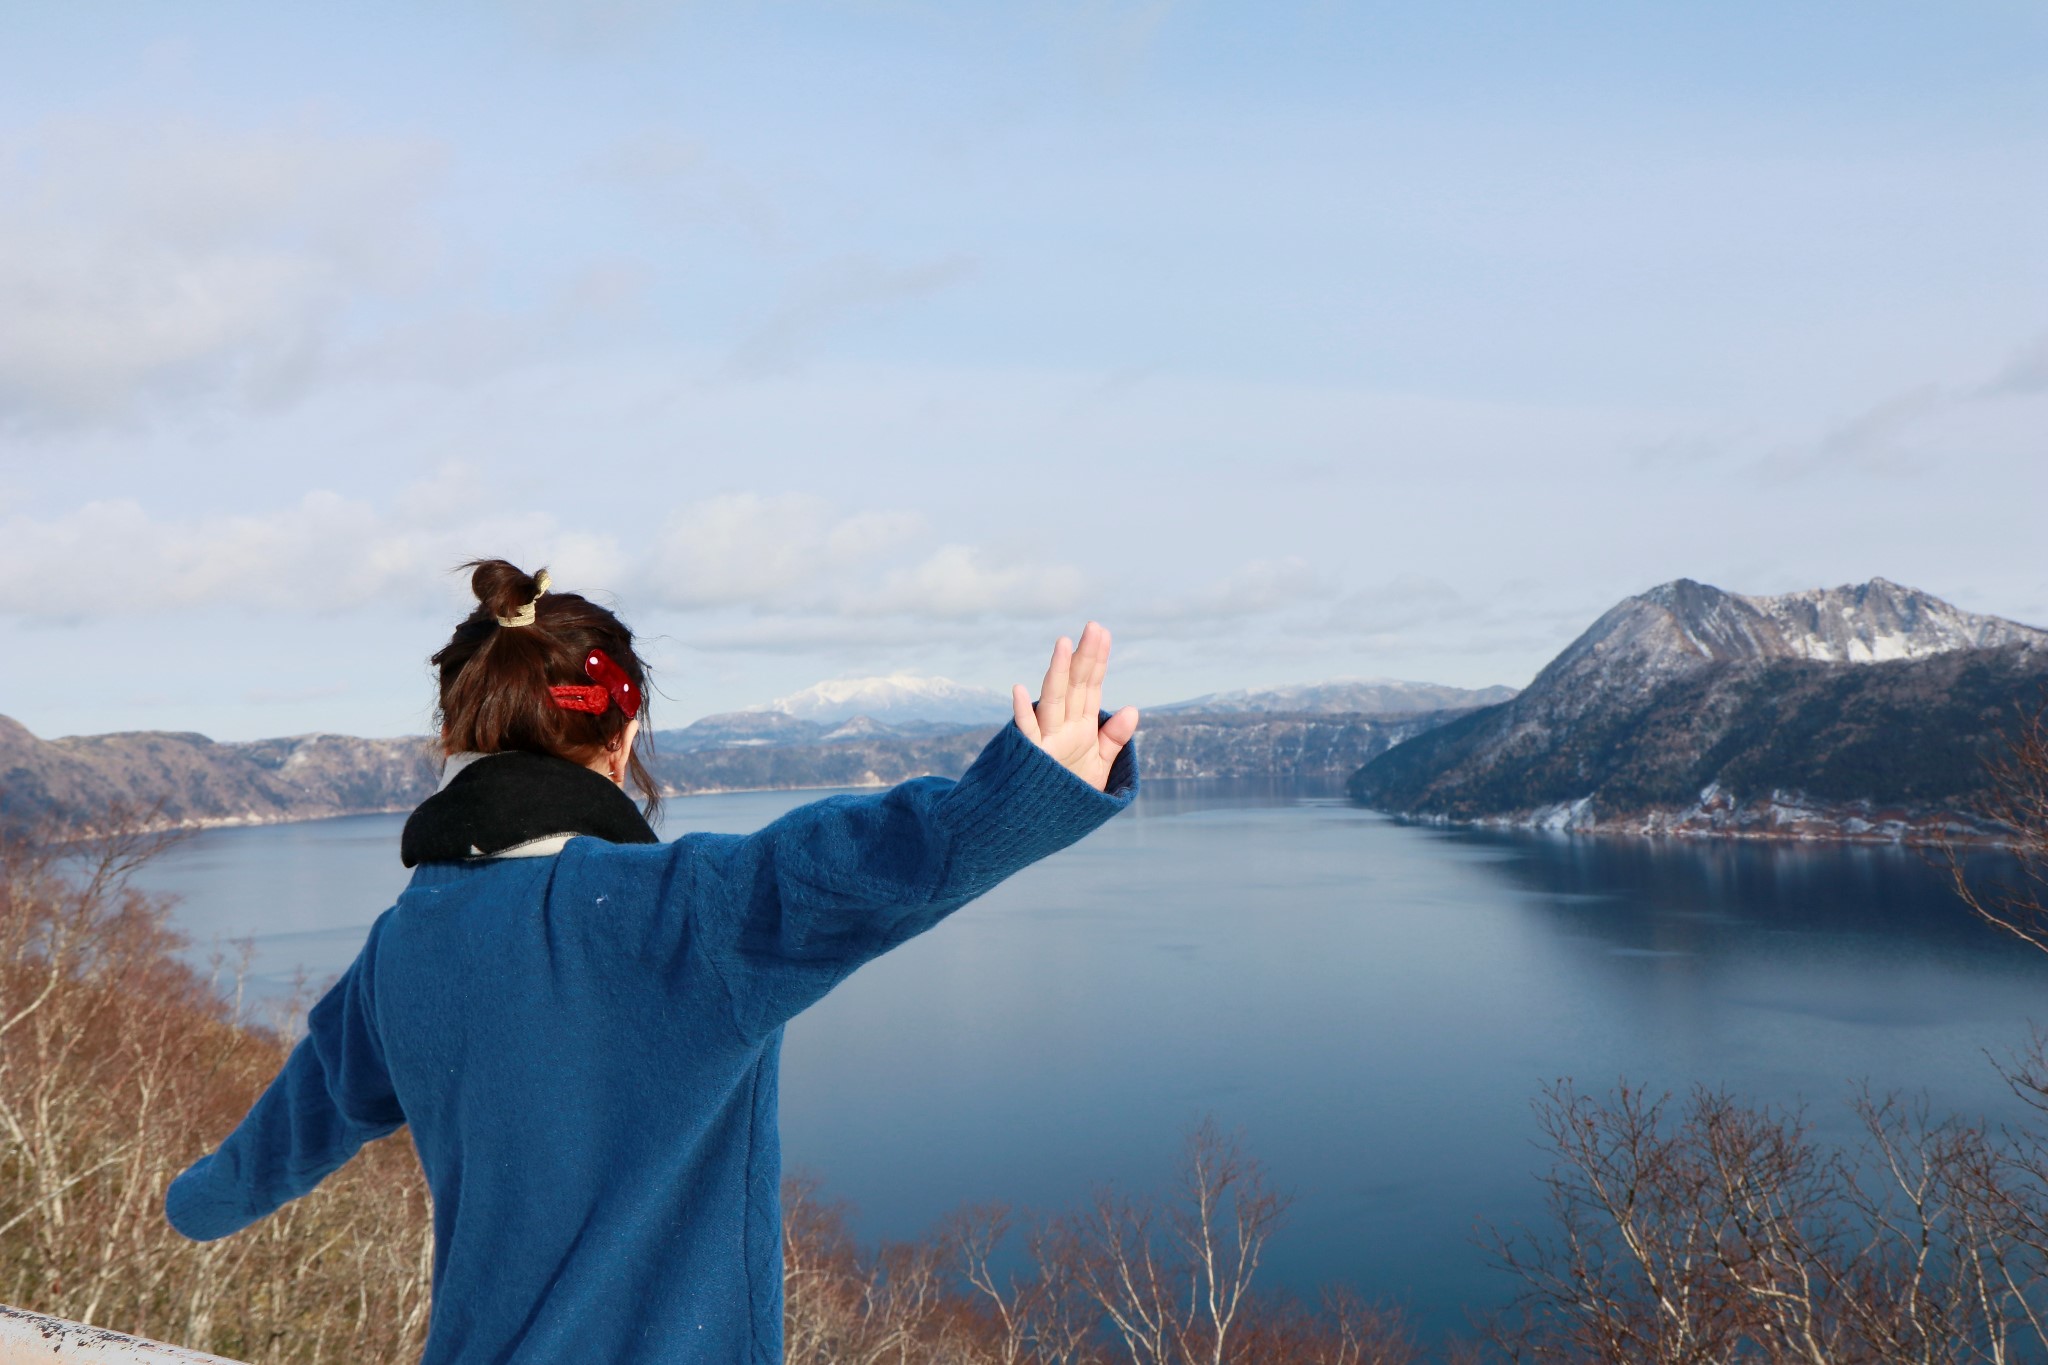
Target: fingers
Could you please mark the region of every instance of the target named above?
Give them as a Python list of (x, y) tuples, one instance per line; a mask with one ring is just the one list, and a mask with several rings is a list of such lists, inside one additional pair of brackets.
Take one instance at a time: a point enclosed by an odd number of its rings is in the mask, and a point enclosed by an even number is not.
[(1015, 721), (1022, 733), (1035, 744), (1043, 736), (1032, 708), (1030, 695), (1024, 684), (1014, 684), (1012, 698)]
[(1102, 725), (1098, 741), (1100, 753), (1105, 761), (1113, 761), (1116, 755), (1133, 736), (1139, 724), (1139, 713), (1136, 707), (1125, 706), (1113, 715)]
[(1099, 713), (1102, 681), (1105, 675), (1111, 640), (1109, 631), (1097, 622), (1091, 621), (1085, 626), (1071, 664), (1071, 675), (1066, 714), (1070, 719), (1092, 722)]
[(1039, 696), (1038, 718), (1042, 727), (1046, 725), (1058, 726), (1067, 717), (1074, 644), (1063, 635), (1056, 643)]
[[(1112, 643), (1110, 632), (1098, 622), (1087, 622), (1077, 643), (1063, 636), (1056, 642), (1039, 695), (1033, 725), (1026, 725), (1026, 713), (1032, 710), (1022, 684), (1013, 688), (1013, 705), (1020, 729), (1036, 738), (1062, 730), (1070, 724), (1084, 724), (1093, 729), (1100, 713), (1100, 699)], [(1136, 713), (1131, 711), (1130, 729), (1135, 731)]]

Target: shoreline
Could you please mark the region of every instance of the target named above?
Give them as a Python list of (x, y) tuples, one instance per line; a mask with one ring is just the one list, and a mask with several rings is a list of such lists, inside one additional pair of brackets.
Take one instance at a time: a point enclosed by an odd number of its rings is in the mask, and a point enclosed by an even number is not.
[[(1455, 817), (1366, 806), (1345, 795), (1340, 779), (1292, 776), (1276, 777), (1209, 776), (1148, 779), (1151, 786), (1191, 784), (1332, 785), (1331, 795), (1400, 823), (1427, 827), (1655, 841), (1666, 840), (1926, 848), (1956, 846), (1986, 849), (2010, 848), (2014, 838), (1950, 811), (1943, 816), (1911, 816), (1777, 803), (1741, 810), (1726, 806), (1713, 813), (1725, 817), (1716, 822), (1697, 808), (1681, 812), (1649, 811), (1623, 818), (1586, 818), (1585, 802), (1574, 802), (1505, 816)], [(414, 804), (393, 805), (303, 814), (212, 816), (150, 825), (148, 833), (165, 834), (314, 823), (327, 820), (410, 813)], [(896, 784), (877, 782), (663, 789), (663, 799), (783, 792), (843, 792), (880, 790)]]
[(1864, 828), (1847, 828), (1828, 820), (1798, 821), (1772, 826), (1759, 822), (1734, 825), (1708, 825), (1658, 819), (1656, 813), (1624, 820), (1559, 821), (1540, 811), (1518, 815), (1465, 818), (1382, 810), (1378, 812), (1402, 823), (1440, 828), (1647, 841), (1724, 842), (1819, 845), (1824, 844), (1925, 849), (1959, 846), (1981, 849), (2009, 848), (2014, 836), (1962, 820), (1865, 821), (1861, 816), (1853, 819)]

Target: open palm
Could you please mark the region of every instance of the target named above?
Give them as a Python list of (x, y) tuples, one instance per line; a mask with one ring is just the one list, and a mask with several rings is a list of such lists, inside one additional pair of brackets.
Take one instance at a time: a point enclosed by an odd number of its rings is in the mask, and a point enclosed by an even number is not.
[(1112, 763), (1138, 727), (1139, 711), (1127, 705), (1105, 721), (1099, 721), (1102, 686), (1112, 643), (1109, 630), (1091, 620), (1082, 631), (1078, 647), (1064, 635), (1056, 642), (1035, 709), (1023, 683), (1012, 688), (1016, 723), (1023, 734), (1099, 791), (1105, 788)]

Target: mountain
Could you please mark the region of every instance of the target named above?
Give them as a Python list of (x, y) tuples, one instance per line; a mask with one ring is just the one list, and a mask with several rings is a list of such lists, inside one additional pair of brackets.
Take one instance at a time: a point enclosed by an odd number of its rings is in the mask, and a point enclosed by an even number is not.
[(1982, 762), (2018, 706), (2039, 705), (2048, 684), (2048, 631), (1961, 610), (1926, 593), (1876, 579), (1864, 584), (1767, 597), (1745, 596), (1684, 579), (1618, 603), (1561, 653), (1521, 694), (1400, 745), (1363, 766), (1349, 782), (1353, 798), (1383, 810), (1444, 819), (1596, 829), (1893, 835), (1950, 821), (1982, 791)]
[[(680, 729), (661, 732), (660, 743), (683, 753), (715, 748), (808, 743), (828, 738), (934, 737), (955, 730), (999, 725), (1011, 713), (1010, 695), (937, 677), (897, 674), (885, 676), (831, 680), (741, 711), (706, 716)], [(1141, 709), (1146, 718), (1193, 714), (1334, 715), (1402, 716), (1444, 712), (1497, 703), (1516, 695), (1510, 687), (1466, 689), (1437, 684), (1370, 678), (1219, 692)]]
[[(757, 708), (705, 717), (684, 728), (657, 734), (653, 772), (673, 792), (890, 784), (925, 772), (958, 773), (1011, 712), (1009, 697), (936, 678), (897, 676), (825, 682)], [(1510, 688), (1469, 689), (1367, 678), (1223, 693), (1142, 709), (1140, 739), (1147, 778), (1340, 779), (1386, 749), (1480, 705), (1514, 695)]]
[[(834, 723), (822, 723), (771, 711), (744, 711), (707, 716), (682, 729), (661, 731), (655, 735), (657, 751), (692, 753), (709, 750), (783, 747), (866, 738), (879, 741), (911, 740), (954, 734), (970, 729), (989, 730), (994, 728), (986, 712), (971, 724), (907, 719), (886, 723), (862, 714)], [(999, 715), (1006, 718), (1009, 714), (1007, 701)]]
[[(776, 788), (885, 785), (928, 772), (957, 777), (999, 727), (993, 724), (926, 734), (908, 734), (857, 720), (830, 732), (778, 730), (774, 739), (743, 738), (723, 743), (687, 742), (699, 726), (659, 735), (651, 769), (667, 791), (678, 793)], [(1462, 712), (1434, 712), (1397, 716), (1250, 714), (1144, 714), (1138, 736), (1143, 779), (1226, 778), (1340, 780), (1371, 757)]]
[[(439, 754), (425, 737), (383, 740), (321, 735), (226, 744), (192, 733), (141, 732), (44, 740), (0, 716), (0, 821), (89, 815), (119, 802), (157, 808), (159, 824), (184, 827), (268, 823), (410, 809), (435, 789)], [(722, 791), (889, 785), (922, 774), (959, 775), (999, 725), (891, 727), (860, 717), (831, 728), (771, 712), (741, 712), (658, 735), (649, 768), (669, 795)], [(1397, 715), (1177, 714), (1144, 720), (1139, 737), (1145, 779), (1224, 778), (1337, 781), (1386, 749), (1460, 713)]]
[(1378, 678), (1329, 680), (1321, 683), (1223, 691), (1144, 709), (1146, 715), (1165, 715), (1188, 712), (1222, 713), (1363, 714), (1388, 716), (1484, 706), (1506, 701), (1515, 695), (1515, 689), (1500, 686), (1472, 689)]
[(828, 726), (775, 711), (742, 711), (704, 717), (681, 729), (658, 731), (655, 736), (656, 751), (693, 752), (703, 749), (767, 747), (814, 742), (827, 732)]
[(908, 722), (967, 724), (998, 724), (1009, 715), (1011, 704), (1009, 694), (962, 684), (945, 678), (908, 674), (827, 680), (740, 713), (772, 713), (829, 726), (863, 716), (886, 725)]
[[(141, 732), (44, 740), (0, 716), (0, 820), (87, 814), (118, 802), (156, 807), (162, 824), (178, 826), (261, 823), (408, 810), (434, 790), (440, 755), (427, 738), (372, 740), (326, 734), (226, 744), (193, 733)], [(758, 708), (712, 716), (654, 735), (653, 775), (669, 794), (736, 790), (885, 785), (927, 773), (957, 776), (1011, 713), (1009, 697), (938, 678), (898, 675), (826, 682)], [(1338, 683), (1220, 696), (1215, 713), (1175, 706), (1145, 713), (1140, 736), (1146, 778), (1341, 779), (1388, 748), (1464, 713), (1461, 709), (1417, 709), (1420, 701), (1476, 695), (1422, 684)], [(1384, 715), (1334, 709), (1345, 699), (1374, 703)], [(1298, 710), (1277, 709), (1289, 696), (1302, 704)]]
[(1143, 715), (1138, 736), (1143, 774), (1147, 780), (1228, 778), (1338, 780), (1366, 761), (1465, 712), (1439, 711), (1397, 715), (1242, 713)]
[(42, 740), (11, 719), (0, 717), (0, 819), (87, 815), (117, 803), (157, 808), (160, 823), (178, 826), (263, 823), (410, 808), (435, 789), (440, 757), (424, 737), (376, 740), (323, 734), (243, 743), (220, 743), (194, 733), (136, 732)]

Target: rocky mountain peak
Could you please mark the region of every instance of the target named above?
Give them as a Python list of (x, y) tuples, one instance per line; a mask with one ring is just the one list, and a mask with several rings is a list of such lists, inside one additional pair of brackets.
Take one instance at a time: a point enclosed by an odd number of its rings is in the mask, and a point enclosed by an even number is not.
[(1736, 594), (1686, 578), (1664, 583), (1615, 605), (1553, 662), (1530, 690), (1599, 681), (1603, 688), (1651, 682), (1714, 663), (1792, 659), (1853, 664), (1926, 657), (1956, 650), (2016, 645), (2048, 649), (2048, 632), (1997, 617), (1964, 611), (1928, 593), (1878, 578), (1865, 583), (1766, 596)]
[(1964, 611), (1928, 593), (1877, 577), (1865, 583), (1746, 599), (1778, 627), (1785, 656), (1828, 662), (1861, 663), (1928, 656), (1969, 648), (1990, 648), (2016, 644), (2034, 648), (2048, 646), (2048, 632), (1998, 617)]
[(1976, 757), (1988, 740), (1982, 716), (2030, 693), (2048, 671), (2048, 631), (1958, 608), (1925, 592), (1884, 580), (1768, 596), (1748, 596), (1681, 578), (1619, 602), (1565, 649), (1514, 701), (1466, 717), (1396, 748), (1356, 775), (1353, 793), (1389, 809), (1489, 817), (1556, 807), (1574, 821), (1691, 802), (1709, 787), (1768, 796), (1775, 786), (1815, 790), (1832, 799), (1935, 802), (1952, 799), (1980, 777)]

